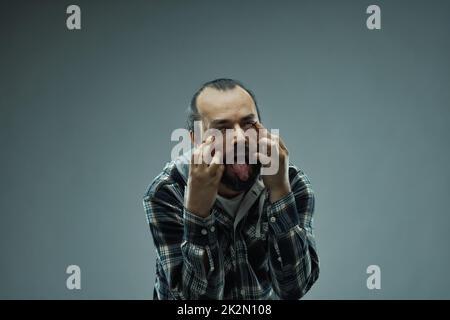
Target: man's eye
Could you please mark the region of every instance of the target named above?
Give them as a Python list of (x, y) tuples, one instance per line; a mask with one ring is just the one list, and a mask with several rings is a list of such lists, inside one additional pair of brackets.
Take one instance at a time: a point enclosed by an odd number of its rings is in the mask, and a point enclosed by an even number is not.
[(253, 127), (256, 122), (257, 121), (250, 121), (246, 122), (243, 126), (244, 129), (249, 129)]

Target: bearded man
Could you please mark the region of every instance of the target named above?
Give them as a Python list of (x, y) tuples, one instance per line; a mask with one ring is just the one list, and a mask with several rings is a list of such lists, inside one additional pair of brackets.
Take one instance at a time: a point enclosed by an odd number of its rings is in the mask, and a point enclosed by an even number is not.
[[(216, 79), (201, 86), (192, 99), (189, 111), (188, 124), (194, 148), (166, 165), (161, 173), (153, 180), (144, 196), (144, 207), (156, 250), (156, 274), (153, 299), (301, 299), (319, 277), (319, 262), (313, 230), (314, 195), (309, 179), (303, 171), (289, 162), (288, 149), (280, 137), (269, 134), (260, 121), (260, 115), (254, 94), (238, 81), (230, 79)], [(270, 147), (276, 147), (277, 153), (263, 154), (259, 148), (251, 148), (246, 131), (255, 129), (265, 134), (258, 135), (257, 140)], [(204, 134), (211, 129), (232, 132), (231, 139), (215, 139)], [(269, 157), (278, 163), (276, 173), (262, 174)], [(238, 161), (239, 145), (244, 145), (243, 163)], [(195, 121), (201, 124), (200, 132), (193, 129)], [(253, 156), (257, 161), (249, 161)]]

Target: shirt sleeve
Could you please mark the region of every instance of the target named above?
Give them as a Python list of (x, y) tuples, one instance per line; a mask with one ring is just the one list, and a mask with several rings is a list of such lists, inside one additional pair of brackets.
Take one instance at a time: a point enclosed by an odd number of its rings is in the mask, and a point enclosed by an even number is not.
[(274, 290), (281, 299), (299, 299), (305, 295), (318, 278), (319, 272), (319, 262), (313, 230), (314, 194), (307, 176), (295, 167), (291, 167), (290, 179), (291, 183), (291, 193), (269, 205), (268, 209), (269, 233), (269, 268)]
[(215, 231), (213, 214), (205, 218), (200, 217), (189, 211), (173, 196), (169, 186), (164, 186), (155, 193), (144, 197), (144, 206), (157, 253), (167, 284), (170, 296), (174, 299), (221, 299), (223, 295), (224, 277), (219, 259), (221, 259), (217, 236)]

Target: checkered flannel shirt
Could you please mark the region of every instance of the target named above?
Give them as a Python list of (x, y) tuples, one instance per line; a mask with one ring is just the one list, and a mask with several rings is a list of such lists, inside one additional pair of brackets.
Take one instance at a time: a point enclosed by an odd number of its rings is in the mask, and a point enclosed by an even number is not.
[[(289, 178), (291, 186), (291, 192), (274, 203), (270, 203), (267, 189), (262, 190), (266, 193), (261, 216), (258, 214), (259, 200), (255, 202), (234, 230), (234, 217), (227, 213), (216, 200), (209, 217), (202, 218), (184, 208), (184, 194), (186, 182), (172, 161), (163, 170), (150, 185), (144, 197), (144, 207), (156, 251), (156, 276), (153, 294), (155, 299), (301, 299), (319, 277), (319, 262), (313, 230), (314, 194), (308, 177), (295, 166), (289, 164)], [(260, 230), (255, 230), (258, 223)]]

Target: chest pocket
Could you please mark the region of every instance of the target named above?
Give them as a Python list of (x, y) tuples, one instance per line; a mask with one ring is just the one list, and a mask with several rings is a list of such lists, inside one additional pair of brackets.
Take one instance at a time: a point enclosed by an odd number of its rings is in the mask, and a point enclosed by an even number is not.
[[(247, 252), (248, 260), (251, 266), (254, 271), (261, 270), (265, 270), (267, 266), (268, 258), (268, 241), (267, 237), (268, 231), (268, 222), (261, 222), (258, 227), (256, 224), (251, 226), (246, 234), (246, 238)], [(256, 230), (259, 226), (260, 231)]]

